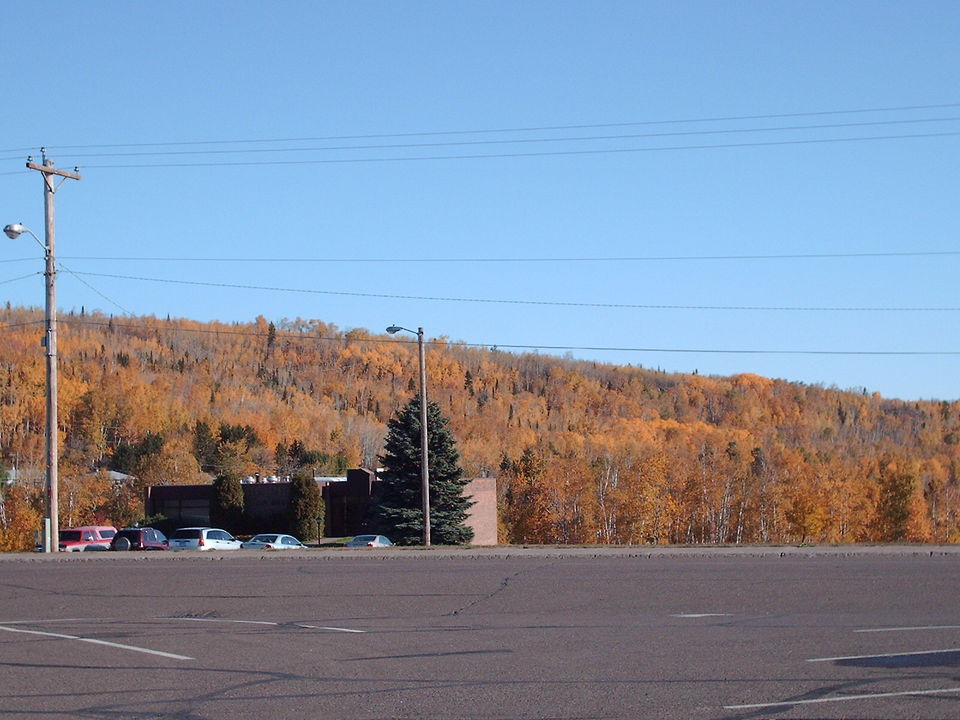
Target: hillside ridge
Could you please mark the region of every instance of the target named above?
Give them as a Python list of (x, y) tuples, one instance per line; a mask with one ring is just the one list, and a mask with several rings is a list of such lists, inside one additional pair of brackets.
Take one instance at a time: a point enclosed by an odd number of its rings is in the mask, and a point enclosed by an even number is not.
[[(502, 540), (535, 543), (690, 543), (926, 540), (952, 543), (957, 537), (960, 402), (891, 400), (876, 394), (788, 382), (745, 373), (729, 377), (701, 376), (465, 345), (429, 337), (427, 351), (429, 396), (449, 419), (467, 476), (499, 476)], [(119, 318), (80, 311), (59, 316), (61, 471), (61, 522), (68, 525), (94, 514), (121, 522), (136, 513), (136, 494), (143, 484), (203, 482), (227, 459), (245, 472), (282, 473), (306, 461), (319, 475), (357, 466), (376, 467), (389, 417), (417, 391), (417, 342), (304, 319), (226, 323), (150, 317)], [(4, 494), (0, 542), (14, 546), (36, 518), (27, 511), (43, 473), (44, 365), (38, 342), (44, 323), (40, 310), (8, 307), (0, 313), (0, 461), (19, 478)], [(106, 487), (99, 477), (112, 468), (136, 476), (133, 488)]]

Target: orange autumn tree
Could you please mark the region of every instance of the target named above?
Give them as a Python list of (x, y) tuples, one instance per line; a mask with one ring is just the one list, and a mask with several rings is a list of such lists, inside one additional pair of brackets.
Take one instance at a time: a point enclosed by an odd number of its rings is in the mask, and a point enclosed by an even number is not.
[[(467, 476), (499, 475), (501, 538), (512, 542), (693, 543), (920, 541), (956, 542), (960, 536), (960, 402), (904, 402), (861, 391), (845, 391), (742, 374), (725, 379), (464, 346), (446, 339), (430, 338), (428, 356), (429, 394), (449, 419)], [(245, 472), (277, 473), (284, 464), (276, 449), (296, 443), (329, 460), (326, 469), (375, 464), (384, 444), (386, 422), (419, 383), (416, 344), (359, 329), (345, 331), (328, 322), (301, 318), (228, 324), (155, 317), (113, 318), (97, 313), (63, 313), (60, 331), (61, 508), (70, 521), (123, 520), (138, 507), (145, 484), (208, 482), (215, 471), (196, 448), (195, 428), (202, 421), (216, 434), (221, 425), (249, 427), (258, 442), (224, 448), (219, 459), (239, 463)], [(2, 547), (31, 547), (36, 521), (33, 491), (44, 475), (44, 367), (37, 349), (43, 323), (40, 309), (8, 307), (0, 311), (0, 467), (17, 470), (18, 481), (5, 496)], [(124, 448), (140, 446), (149, 437), (163, 440), (156, 452), (146, 453), (135, 468), (123, 464)], [(134, 479), (105, 485), (98, 479), (123, 465)]]

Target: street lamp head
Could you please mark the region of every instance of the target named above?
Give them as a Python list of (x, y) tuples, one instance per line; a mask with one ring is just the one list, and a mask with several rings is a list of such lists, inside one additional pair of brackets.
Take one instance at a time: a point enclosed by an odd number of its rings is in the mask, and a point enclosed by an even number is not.
[(7, 224), (3, 229), (3, 232), (11, 239), (17, 239), (21, 234), (27, 230), (21, 223)]
[(404, 328), (394, 325), (390, 326), (385, 329), (387, 333), (392, 335), (404, 329)]
[(44, 242), (40, 240), (32, 230), (21, 223), (7, 224), (3, 229), (3, 232), (11, 239), (16, 239), (24, 233), (28, 234), (49, 254), (49, 248)]

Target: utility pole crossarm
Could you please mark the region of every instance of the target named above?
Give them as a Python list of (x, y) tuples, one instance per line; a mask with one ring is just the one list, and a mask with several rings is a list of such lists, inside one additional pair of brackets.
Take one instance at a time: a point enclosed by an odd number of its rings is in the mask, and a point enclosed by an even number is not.
[(66, 178), (77, 180), (83, 179), (79, 173), (67, 171), (55, 168), (51, 165), (41, 165), (27, 161), (26, 166), (27, 168), (39, 171), (45, 174), (51, 174), (60, 176)]

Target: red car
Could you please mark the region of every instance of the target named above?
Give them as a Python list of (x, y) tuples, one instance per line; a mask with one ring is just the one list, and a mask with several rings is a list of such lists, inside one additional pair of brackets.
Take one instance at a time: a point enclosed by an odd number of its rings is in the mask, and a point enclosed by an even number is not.
[(82, 526), (81, 527), (62, 529), (59, 533), (59, 551), (64, 552), (72, 552), (92, 550), (107, 550), (113, 537), (117, 534), (114, 526)]

